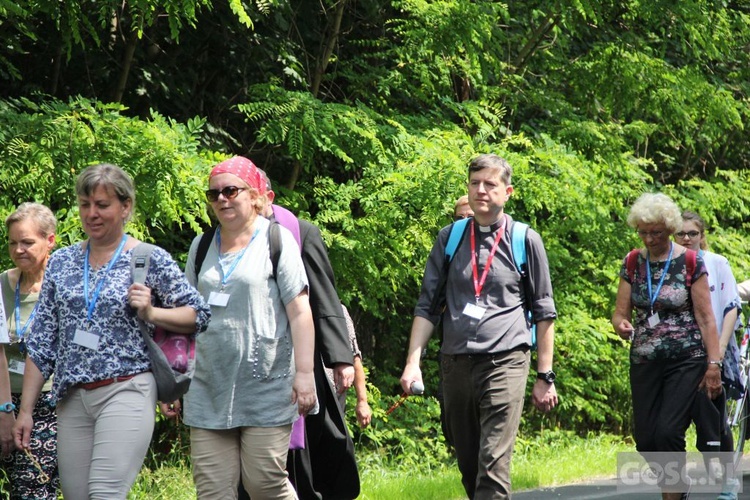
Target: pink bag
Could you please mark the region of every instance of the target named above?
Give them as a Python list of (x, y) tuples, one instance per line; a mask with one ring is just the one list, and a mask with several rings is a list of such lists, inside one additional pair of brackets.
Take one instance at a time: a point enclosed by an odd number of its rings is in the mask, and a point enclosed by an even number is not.
[(153, 337), (154, 341), (164, 353), (171, 367), (176, 371), (182, 373), (186, 373), (192, 368), (191, 364), (194, 363), (195, 355), (195, 334), (185, 334), (170, 332), (163, 329), (164, 328), (157, 327), (154, 332)]
[(300, 418), (293, 423), (291, 432), (289, 449), (294, 450), (301, 449), (305, 449), (305, 432), (304, 417), (300, 415)]

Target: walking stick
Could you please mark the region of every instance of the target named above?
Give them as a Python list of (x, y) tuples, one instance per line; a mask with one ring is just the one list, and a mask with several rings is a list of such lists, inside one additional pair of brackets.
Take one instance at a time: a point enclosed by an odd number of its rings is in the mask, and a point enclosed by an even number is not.
[[(390, 415), (394, 410), (400, 406), (405, 402), (409, 395), (405, 392), (403, 392), (399, 399), (386, 411), (386, 416)], [(417, 395), (422, 395), (424, 392), (424, 386), (421, 382), (415, 381), (410, 385), (412, 394)]]

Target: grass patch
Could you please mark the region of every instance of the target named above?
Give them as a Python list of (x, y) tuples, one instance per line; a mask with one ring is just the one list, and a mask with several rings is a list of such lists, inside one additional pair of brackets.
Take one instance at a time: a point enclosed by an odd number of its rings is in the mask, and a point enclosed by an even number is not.
[(196, 500), (197, 496), (190, 468), (187, 463), (182, 462), (174, 464), (164, 464), (155, 469), (143, 467), (128, 495), (128, 500)]
[(636, 451), (633, 442), (618, 436), (592, 433), (584, 437), (561, 431), (546, 431), (544, 435), (527, 440), (520, 436), (517, 441), (511, 469), (512, 482), (514, 491), (574, 483), (589, 479), (604, 477), (614, 477), (616, 473), (617, 453)]
[(390, 500), (397, 498), (401, 500), (454, 499), (466, 498), (461, 484), (460, 475), (456, 466), (446, 465), (441, 468), (428, 471), (423, 471), (410, 474), (402, 471), (368, 470), (361, 471), (361, 493), (358, 498), (364, 500)]

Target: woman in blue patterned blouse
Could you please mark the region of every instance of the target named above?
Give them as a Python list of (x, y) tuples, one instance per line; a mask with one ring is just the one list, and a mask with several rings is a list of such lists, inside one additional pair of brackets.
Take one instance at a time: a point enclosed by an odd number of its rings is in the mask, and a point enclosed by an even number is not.
[(59, 470), (63, 494), (66, 499), (125, 499), (139, 471), (148, 448), (154, 426), (156, 390), (146, 346), (140, 333), (136, 315), (146, 322), (172, 331), (187, 333), (204, 331), (211, 311), (166, 251), (158, 249), (153, 252), (145, 285), (133, 284), (130, 264), (133, 248), (140, 242), (125, 233), (125, 226), (134, 209), (135, 193), (132, 179), (120, 168), (108, 163), (85, 168), (77, 178), (76, 189), (81, 222), (88, 239), (56, 252), (50, 257), (40, 293), (37, 315), (27, 339), (27, 356), (20, 411), (13, 431), (18, 448), (28, 449), (33, 409), (45, 379), (54, 373), (52, 396), (57, 401)]

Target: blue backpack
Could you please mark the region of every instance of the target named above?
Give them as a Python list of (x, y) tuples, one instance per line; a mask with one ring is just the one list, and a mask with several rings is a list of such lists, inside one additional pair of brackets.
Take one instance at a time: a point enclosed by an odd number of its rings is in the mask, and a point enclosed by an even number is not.
[[(529, 227), (527, 224), (513, 220), (511, 227), (511, 245), (513, 260), (518, 271), (521, 275), (524, 289), (528, 293), (525, 293), (525, 302), (524, 307), (528, 320), (531, 325), (532, 343), (532, 349), (536, 349), (536, 325), (533, 320), (531, 297), (528, 291), (531, 290), (527, 268), (526, 239), (526, 234)], [(445, 250), (445, 255), (444, 272), (445, 280), (441, 280), (439, 288), (439, 292), (436, 296), (443, 296), (445, 284), (446, 286), (448, 268), (463, 237), (470, 218), (466, 218), (454, 222), (451, 227)]]

